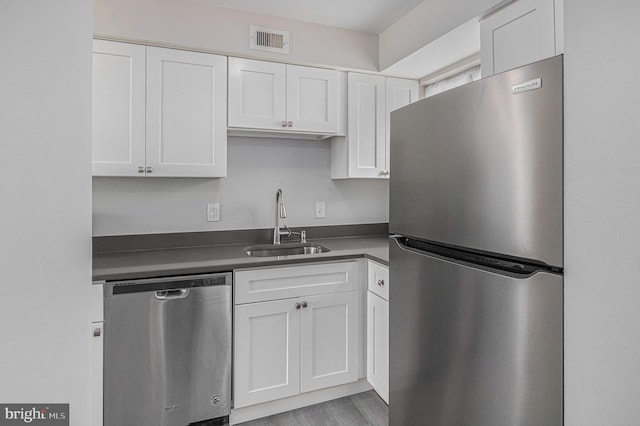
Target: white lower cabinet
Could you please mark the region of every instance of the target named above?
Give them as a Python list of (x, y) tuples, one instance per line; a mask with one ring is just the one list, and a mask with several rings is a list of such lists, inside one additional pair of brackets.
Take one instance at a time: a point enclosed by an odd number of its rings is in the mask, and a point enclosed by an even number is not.
[(91, 384), (91, 410), (92, 426), (103, 426), (103, 375), (104, 319), (103, 300), (104, 282), (99, 281), (92, 284), (91, 291), (91, 323), (87, 335), (91, 340), (90, 376)]
[[(357, 262), (335, 263), (337, 276), (344, 276), (345, 264), (349, 272), (347, 291), (309, 295), (235, 305), (234, 331), (234, 408), (239, 408), (352, 382), (358, 381), (358, 322), (359, 314), (357, 282), (358, 278)], [(283, 281), (287, 283), (289, 292), (295, 292), (295, 286), (291, 285), (291, 276), (301, 276), (300, 289), (303, 293), (309, 291), (308, 282), (300, 275), (305, 266), (263, 269), (274, 286)], [(236, 283), (258, 275), (256, 269), (236, 272)], [(310, 276), (317, 276), (318, 269), (317, 265), (309, 265)], [(324, 264), (324, 274), (331, 264)], [(243, 291), (240, 285), (235, 292)], [(236, 295), (236, 301), (244, 297)]]
[(358, 377), (357, 364), (357, 347), (358, 291), (343, 293), (335, 293), (304, 298), (301, 312), (300, 343), (300, 392), (306, 392), (356, 381)]
[(296, 309), (293, 299), (280, 300), (235, 306), (234, 349), (234, 407), (237, 408), (295, 395), (300, 392), (300, 311)]
[(102, 426), (103, 422), (103, 364), (104, 332), (104, 321), (91, 322), (89, 334), (92, 336), (91, 345), (91, 410), (92, 426)]
[(367, 379), (374, 389), (384, 401), (388, 403), (389, 352), (389, 302), (383, 299), (372, 292), (368, 292), (367, 297)]
[(367, 378), (369, 382), (384, 401), (388, 403), (389, 387), (389, 303), (388, 298), (389, 292), (388, 267), (369, 261), (368, 269), (367, 316)]

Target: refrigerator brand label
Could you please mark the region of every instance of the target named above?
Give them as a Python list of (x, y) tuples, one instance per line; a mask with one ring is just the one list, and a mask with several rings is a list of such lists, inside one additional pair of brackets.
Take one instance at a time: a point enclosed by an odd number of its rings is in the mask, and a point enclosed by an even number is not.
[(541, 88), (542, 86), (541, 82), (541, 78), (537, 78), (514, 86), (512, 88), (512, 93), (515, 94), (524, 92)]

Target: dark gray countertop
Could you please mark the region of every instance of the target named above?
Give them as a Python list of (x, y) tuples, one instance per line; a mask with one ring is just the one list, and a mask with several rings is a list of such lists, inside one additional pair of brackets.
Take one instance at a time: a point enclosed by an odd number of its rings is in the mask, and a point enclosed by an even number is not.
[(109, 281), (177, 275), (229, 271), (234, 269), (269, 266), (320, 261), (330, 261), (357, 258), (368, 258), (384, 264), (389, 264), (388, 236), (365, 236), (363, 237), (351, 237), (316, 239), (308, 241), (326, 246), (330, 251), (317, 254), (274, 257), (249, 257), (243, 249), (249, 244), (235, 244), (159, 249), (101, 252), (93, 254), (93, 281)]

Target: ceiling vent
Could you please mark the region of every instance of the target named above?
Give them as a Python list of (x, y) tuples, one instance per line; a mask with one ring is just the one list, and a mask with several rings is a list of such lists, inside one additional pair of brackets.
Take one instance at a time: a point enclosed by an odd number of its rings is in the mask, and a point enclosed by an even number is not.
[(285, 54), (289, 54), (289, 32), (252, 26), (250, 26), (250, 49), (259, 50)]

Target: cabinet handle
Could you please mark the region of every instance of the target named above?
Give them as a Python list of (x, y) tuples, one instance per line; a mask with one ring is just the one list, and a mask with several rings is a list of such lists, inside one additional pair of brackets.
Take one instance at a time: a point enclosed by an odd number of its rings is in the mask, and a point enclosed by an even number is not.
[(146, 171), (147, 174), (151, 174), (152, 172), (152, 168), (151, 166), (147, 166)]
[(379, 279), (377, 282), (378, 286), (383, 287), (385, 286), (384, 280), (383, 279)]
[(100, 337), (101, 335), (101, 328), (95, 328), (93, 331), (93, 336), (96, 337)]
[(291, 128), (293, 125), (292, 121), (288, 121), (287, 123), (287, 127)]
[(287, 122), (285, 121), (281, 121), (281, 126), (284, 128), (288, 127), (287, 126)]
[(302, 308), (307, 308), (307, 306), (308, 306), (306, 301), (303, 301), (302, 304)]
[(296, 303), (295, 305), (296, 309), (300, 309), (301, 308), (301, 304), (300, 303)]
[(138, 173), (144, 173), (144, 168), (143, 166), (139, 166), (138, 169)]

